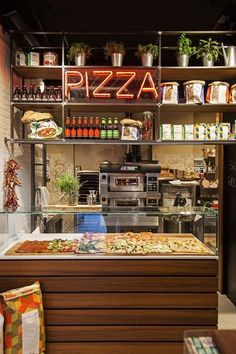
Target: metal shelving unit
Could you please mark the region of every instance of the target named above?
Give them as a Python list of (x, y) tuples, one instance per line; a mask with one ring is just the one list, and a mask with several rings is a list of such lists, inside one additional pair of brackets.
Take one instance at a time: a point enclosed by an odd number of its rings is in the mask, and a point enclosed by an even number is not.
[[(236, 141), (225, 140), (215, 141), (161, 141), (159, 136), (161, 117), (163, 112), (214, 112), (218, 113), (229, 112), (236, 112), (236, 104), (211, 105), (213, 104), (192, 105), (183, 103), (175, 104), (161, 104), (161, 99), (160, 94), (157, 101), (150, 102), (105, 102), (107, 101), (95, 102), (87, 100), (79, 102), (66, 102), (64, 86), (65, 71), (68, 69), (75, 69), (79, 67), (65, 63), (65, 52), (69, 45), (69, 41), (70, 36), (78, 34), (80, 38), (91, 36), (105, 36), (110, 37), (111, 33), (101, 32), (94, 33), (90, 32), (79, 33), (71, 32), (24, 32), (12, 31), (11, 35), (18, 34), (27, 35), (27, 33), (34, 35), (52, 35), (58, 36), (61, 43), (61, 47), (50, 47), (61, 51), (60, 55), (61, 61), (58, 66), (45, 66), (41, 65), (33, 67), (23, 66), (15, 66), (12, 36), (10, 41), (11, 53), (11, 94), (13, 94), (13, 72), (24, 79), (35, 79), (39, 78), (47, 80), (60, 80), (62, 87), (62, 102), (12, 102), (10, 107), (11, 115), (10, 139), (6, 139), (6, 142), (12, 144), (30, 144), (32, 157), (32, 171), (34, 167), (35, 145), (42, 144), (44, 147), (44, 157), (46, 146), (52, 144), (60, 144), (64, 145), (68, 144), (131, 145), (157, 146), (166, 145), (225, 145), (236, 144)], [(63, 131), (65, 115), (70, 115), (76, 112), (124, 112), (131, 111), (135, 113), (149, 110), (155, 113), (155, 127), (154, 140), (150, 141), (143, 141), (85, 140), (62, 139), (50, 140), (32, 140), (20, 138), (15, 139), (14, 132), (14, 117), (15, 109), (26, 110), (46, 111), (55, 112), (60, 115)], [(191, 36), (200, 36), (204, 35), (215, 36), (228, 36), (236, 37), (236, 31), (163, 31), (152, 31), (148, 32), (131, 32), (119, 33), (123, 36), (130, 35), (140, 38), (141, 35), (152, 36), (159, 47), (158, 65), (151, 67), (134, 66), (131, 68), (139, 72), (146, 70), (152, 71), (157, 79), (158, 90), (160, 91), (162, 81), (176, 80), (183, 81), (197, 79), (209, 81), (218, 80), (229, 80), (236, 79), (236, 67), (214, 66), (214, 67), (190, 66), (186, 68), (165, 65), (165, 55), (172, 55), (176, 47), (165, 46), (166, 39), (175, 39), (182, 33), (186, 33)], [(81, 71), (86, 70), (89, 74), (94, 70), (110, 69), (110, 66), (88, 66), (79, 68)], [(32, 194), (34, 190), (34, 177), (32, 173)], [(37, 50), (50, 49), (45, 47), (33, 47)], [(125, 66), (119, 69), (129, 70), (130, 66)], [(24, 132), (20, 135), (24, 138)], [(171, 54), (167, 50), (172, 50)]]

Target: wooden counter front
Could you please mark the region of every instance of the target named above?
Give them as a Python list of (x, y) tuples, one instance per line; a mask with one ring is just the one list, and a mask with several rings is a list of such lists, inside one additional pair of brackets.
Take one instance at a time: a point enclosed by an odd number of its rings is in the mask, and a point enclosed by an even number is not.
[(177, 354), (183, 353), (183, 330), (217, 328), (217, 259), (127, 259), (88, 260), (84, 259), (70, 260), (55, 260), (0, 260), (0, 291), (28, 285), (39, 279), (42, 287), (45, 315), (47, 347), (46, 354), (64, 354), (68, 353), (93, 354), (144, 354), (148, 353)]

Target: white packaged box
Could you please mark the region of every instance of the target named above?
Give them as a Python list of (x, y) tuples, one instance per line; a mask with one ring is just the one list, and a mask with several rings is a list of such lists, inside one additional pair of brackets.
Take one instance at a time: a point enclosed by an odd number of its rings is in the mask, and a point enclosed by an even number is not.
[(170, 124), (162, 124), (161, 127), (161, 140), (172, 140), (172, 125)]
[(40, 64), (40, 54), (36, 52), (29, 52), (28, 55), (28, 66), (39, 66)]
[(194, 128), (194, 136), (195, 140), (205, 140), (206, 138), (206, 123), (198, 123), (200, 124), (196, 124)]
[(230, 123), (220, 123), (218, 126), (218, 135), (217, 133), (218, 140), (228, 140), (230, 136), (231, 127)]
[(173, 125), (173, 140), (183, 140), (183, 125)]
[(184, 127), (184, 140), (194, 140), (194, 125), (192, 124), (185, 124)]
[(27, 54), (23, 52), (17, 51), (16, 54), (16, 62), (15, 60), (16, 66), (26, 66), (27, 64)]
[(214, 123), (211, 123), (207, 124), (207, 135), (206, 133), (207, 140), (218, 140), (218, 124)]

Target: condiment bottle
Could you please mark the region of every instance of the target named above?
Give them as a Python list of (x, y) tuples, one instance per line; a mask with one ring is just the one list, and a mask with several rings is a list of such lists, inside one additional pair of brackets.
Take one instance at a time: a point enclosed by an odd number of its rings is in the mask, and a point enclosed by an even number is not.
[(28, 92), (26, 86), (23, 86), (22, 94), (21, 99), (21, 101), (28, 101)]
[(83, 136), (83, 131), (82, 122), (82, 118), (80, 117), (78, 118), (77, 127), (77, 138), (81, 139)]
[(102, 121), (100, 133), (100, 138), (103, 139), (107, 139), (107, 134), (106, 119), (104, 118), (102, 118)]
[(71, 126), (70, 117), (68, 117), (66, 118), (65, 127), (66, 127), (65, 132), (65, 138), (71, 138)]
[(107, 132), (107, 139), (112, 139), (113, 137), (113, 130), (112, 119), (110, 118), (108, 119)]
[(28, 101), (34, 101), (35, 99), (35, 92), (33, 86), (30, 86), (30, 89), (28, 95)]
[(43, 92), (42, 91), (41, 99), (43, 102), (47, 102), (48, 100), (48, 89), (46, 85)]
[(94, 126), (93, 117), (90, 117), (89, 126), (89, 133), (88, 131), (89, 135), (89, 138), (92, 139), (93, 139), (95, 134), (94, 130)]
[(116, 140), (118, 140), (120, 137), (119, 127), (118, 123), (118, 119), (116, 117), (114, 120), (112, 135), (112, 138)]
[(20, 88), (17, 86), (15, 89), (13, 96), (13, 101), (21, 101), (21, 95)]
[(101, 129), (99, 119), (100, 118), (96, 117), (95, 124), (95, 129), (94, 133), (95, 139), (100, 139), (100, 135)]
[(41, 91), (40, 86), (38, 86), (35, 94), (35, 101), (41, 101)]
[(70, 135), (72, 139), (75, 139), (77, 135), (76, 123), (76, 119), (74, 116), (71, 121), (71, 133)]
[(83, 126), (83, 138), (86, 138), (84, 139), (88, 138), (89, 134), (88, 127), (88, 121), (87, 117), (84, 117)]
[(54, 91), (53, 87), (50, 87), (49, 95), (48, 100), (51, 102), (55, 101), (54, 92)]

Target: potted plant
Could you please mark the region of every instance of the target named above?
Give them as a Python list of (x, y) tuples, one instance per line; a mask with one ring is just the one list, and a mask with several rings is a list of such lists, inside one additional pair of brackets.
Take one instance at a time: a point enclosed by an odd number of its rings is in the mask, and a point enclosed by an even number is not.
[(215, 62), (217, 62), (219, 58), (220, 55), (223, 55), (222, 52), (220, 43), (216, 41), (212, 40), (212, 38), (210, 38), (206, 40), (202, 39), (200, 39), (198, 49), (197, 47), (196, 54), (197, 58), (202, 58), (203, 64), (205, 66), (213, 66)]
[(67, 196), (68, 200), (68, 205), (77, 205), (78, 203), (78, 195), (79, 189), (81, 186), (77, 178), (67, 172), (65, 172), (57, 177), (55, 181), (55, 186), (59, 188), (63, 194), (62, 196)]
[(178, 65), (182, 67), (187, 67), (188, 65), (190, 56), (192, 56), (196, 51), (196, 47), (192, 46), (192, 42), (190, 38), (186, 37), (186, 33), (182, 33), (178, 40), (177, 45), (177, 57)]
[(109, 41), (105, 43), (104, 51), (106, 59), (108, 59), (108, 57), (111, 57), (112, 65), (113, 66), (122, 66), (123, 58), (124, 54), (125, 56), (125, 51), (124, 44), (119, 42), (113, 41)]
[(82, 42), (76, 42), (74, 43), (73, 43), (68, 51), (67, 56), (67, 57), (70, 61), (74, 61), (76, 66), (85, 66), (86, 63), (86, 59), (91, 55), (91, 49), (86, 43)]
[(137, 56), (141, 57), (141, 61), (143, 66), (152, 66), (153, 64), (153, 60), (157, 58), (158, 54), (158, 46), (150, 43), (151, 44), (143, 45), (138, 45), (138, 49)]

